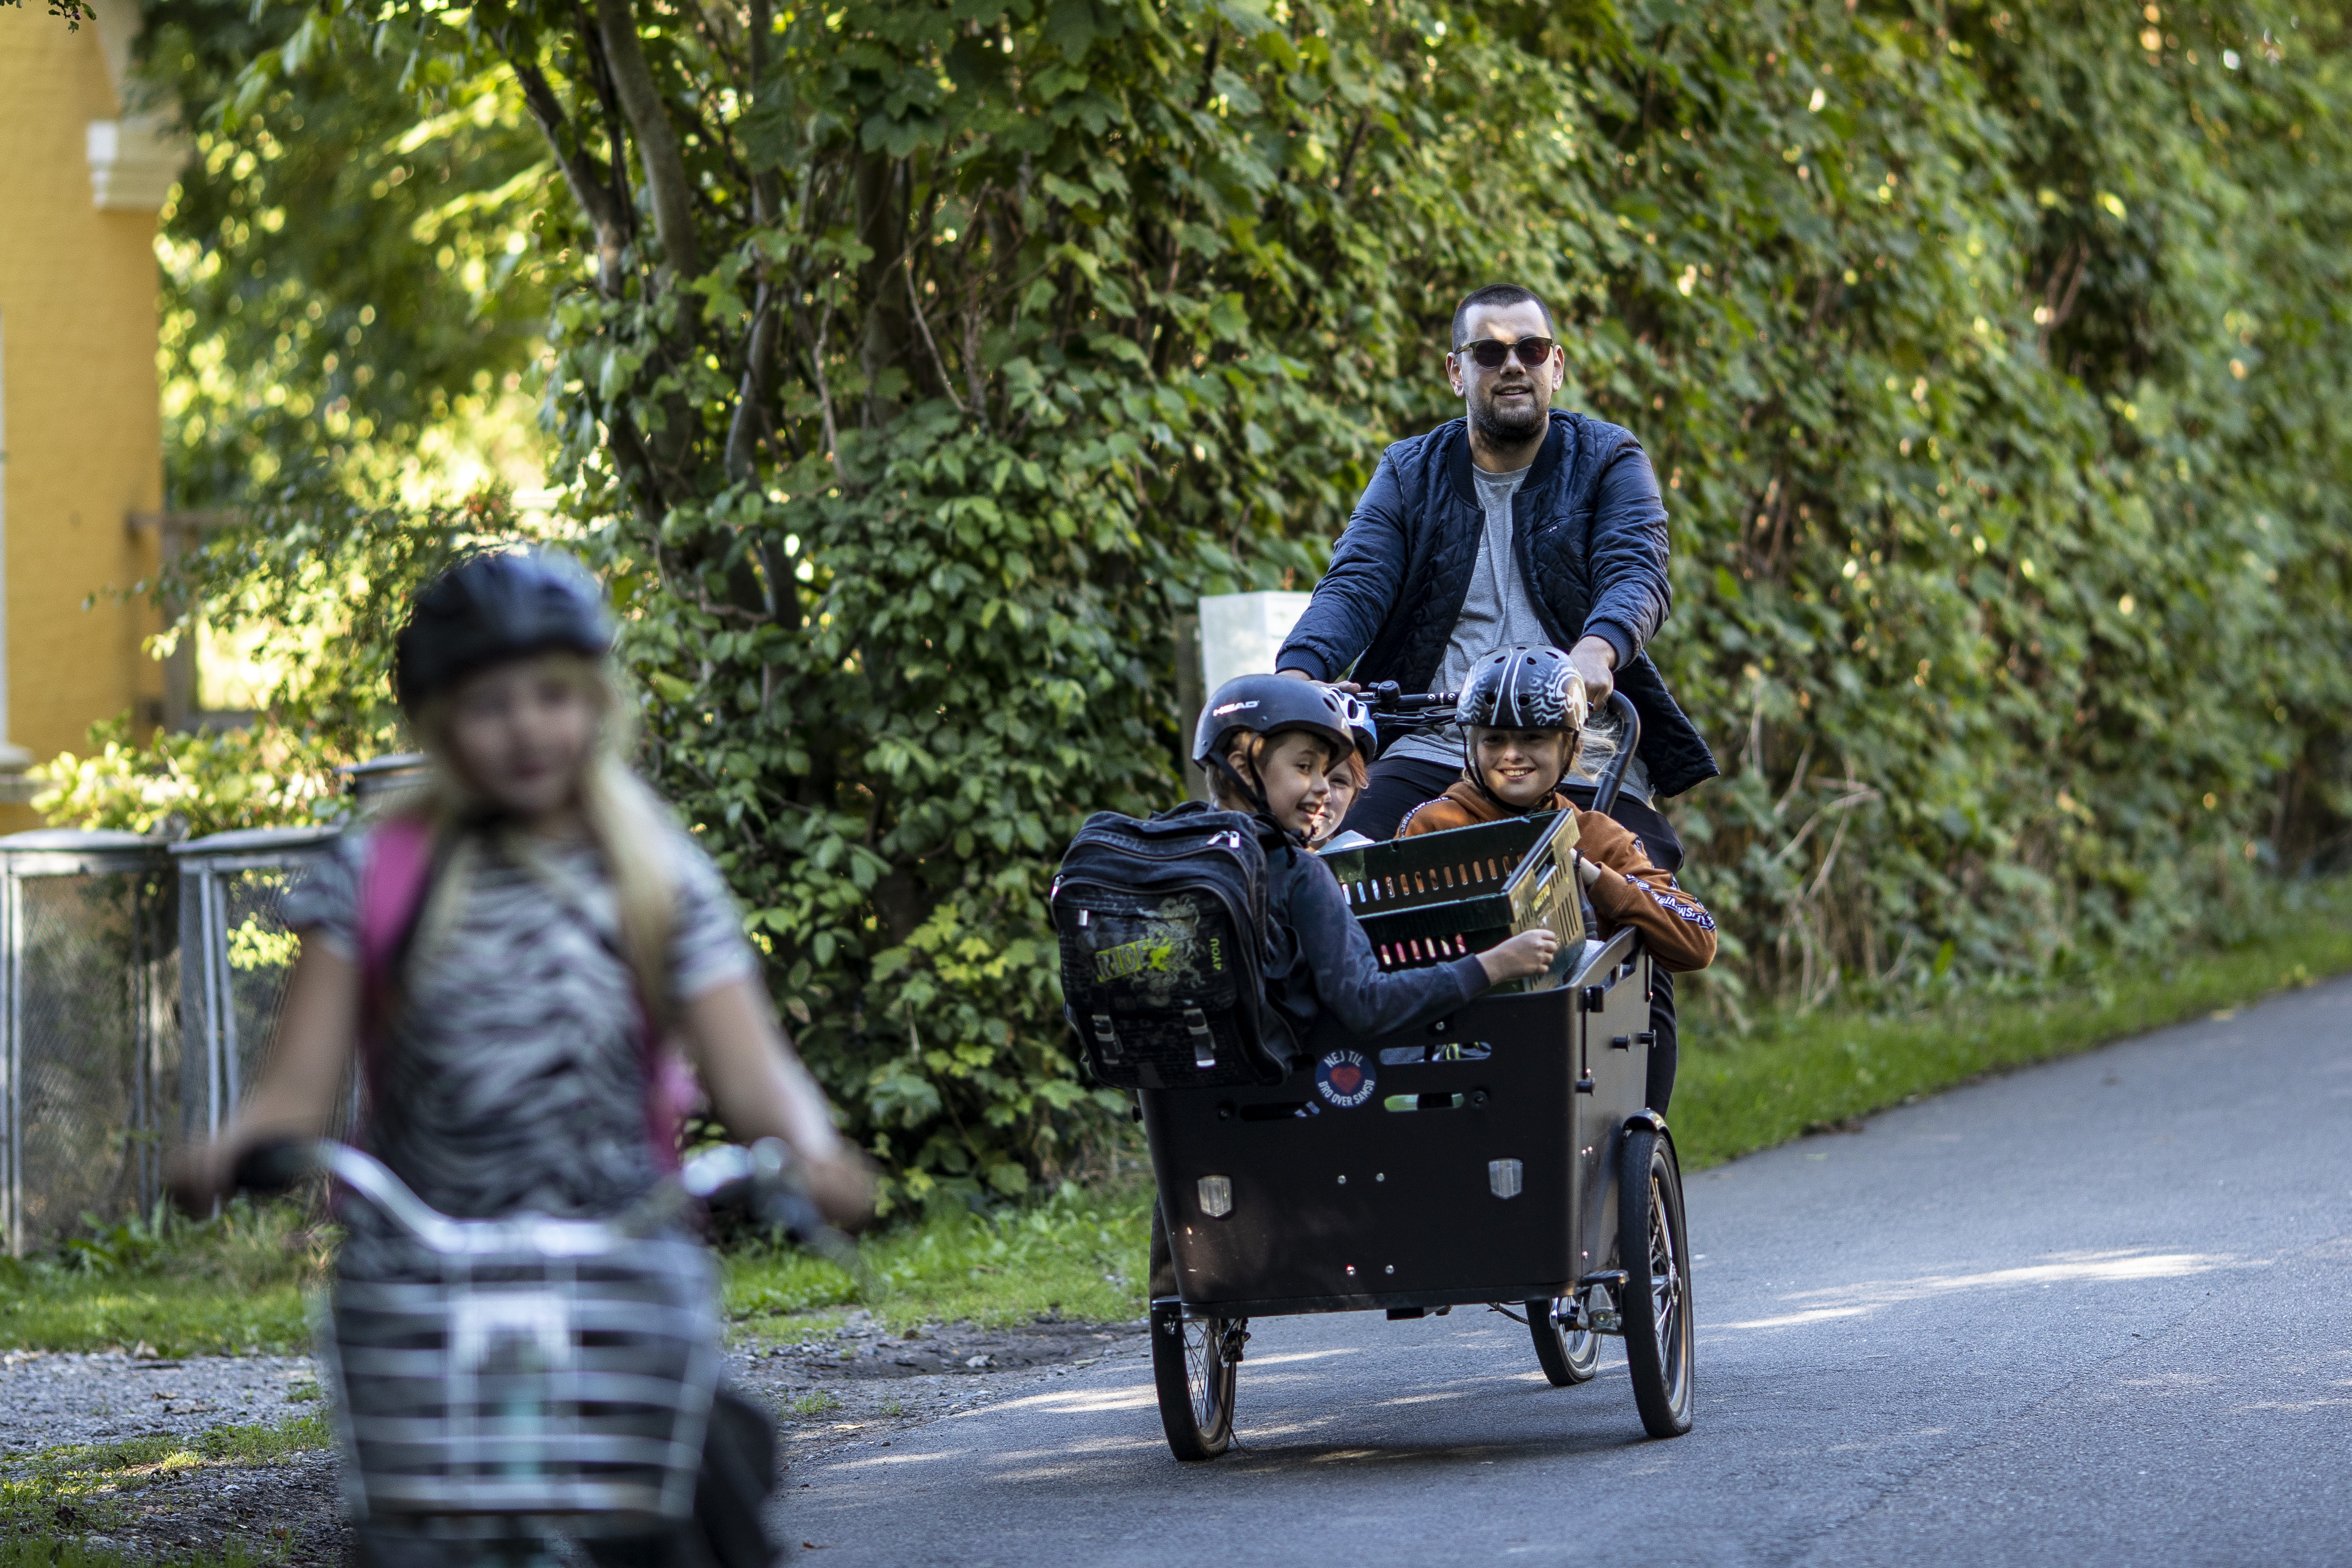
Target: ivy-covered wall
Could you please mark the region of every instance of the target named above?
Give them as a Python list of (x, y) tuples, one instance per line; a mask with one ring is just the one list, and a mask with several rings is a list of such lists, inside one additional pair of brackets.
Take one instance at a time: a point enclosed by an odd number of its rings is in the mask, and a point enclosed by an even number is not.
[[(730, 871), (804, 1050), (910, 1187), (976, 1182), (1006, 1193), (1071, 1164), (1108, 1109), (1081, 1085), (1063, 1040), (1042, 898), (1059, 845), (1091, 809), (1147, 810), (1176, 795), (1171, 620), (1199, 593), (1310, 583), (1384, 443), (1448, 416), (1439, 359), (1458, 294), (1505, 277), (1547, 293), (1570, 351), (1570, 401), (1638, 431), (1669, 489), (1677, 604), (1655, 647), (1728, 774), (1670, 806), (1734, 943), (1711, 992), (1729, 1016), (1756, 998), (2000, 982), (2223, 922), (2256, 876), (2298, 871), (2341, 845), (2347, 639), (2344, 459), (2347, 89), (2338, 11), (1925, 3), (1525, 5), (1099, 0), (773, 5), (316, 6), (242, 34), (206, 26), (211, 0), (174, 0), (151, 67), (211, 111), (174, 277), (193, 359), (268, 346), (289, 376), (332, 376), (344, 435), (279, 437), (259, 474), (217, 441), (183, 467), (188, 503), (246, 504), (257, 522), (206, 557), (207, 591), (311, 629), (270, 725), (137, 795), (131, 751), (69, 769), (60, 816), (130, 821), (205, 812), (205, 770), (273, 776), (383, 740), (381, 643), (399, 586), (455, 546), (514, 526), (496, 496), (419, 521), (388, 501), (365, 436), (440, 406), (373, 361), (371, 280), (305, 247), (286, 213), (404, 196), (418, 215), (379, 244), (433, 256), (480, 328), (430, 340), (486, 387), (509, 298), (474, 275), (506, 256), (551, 356), (530, 377), (571, 500), (557, 523), (610, 574), (646, 700), (649, 768)], [(288, 351), (338, 310), (352, 321), (330, 363)], [(306, 121), (343, 139), (347, 159), (286, 156)], [(214, 378), (218, 419), (268, 392)]]

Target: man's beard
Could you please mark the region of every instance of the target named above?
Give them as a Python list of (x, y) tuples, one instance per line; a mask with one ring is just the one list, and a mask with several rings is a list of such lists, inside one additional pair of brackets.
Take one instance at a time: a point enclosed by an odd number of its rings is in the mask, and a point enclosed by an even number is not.
[(1491, 446), (1508, 447), (1522, 445), (1546, 427), (1549, 413), (1547, 405), (1530, 396), (1525, 405), (1510, 409), (1498, 409), (1494, 404), (1494, 393), (1490, 390), (1475, 395), (1470, 400), (1469, 414), (1475, 429)]

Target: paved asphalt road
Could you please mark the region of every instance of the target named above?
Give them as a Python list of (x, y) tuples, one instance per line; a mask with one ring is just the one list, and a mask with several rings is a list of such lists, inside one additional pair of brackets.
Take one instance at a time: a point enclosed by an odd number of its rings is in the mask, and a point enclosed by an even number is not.
[(1483, 1311), (1392, 1325), (1370, 1313), (1260, 1322), (1240, 1375), (1240, 1450), (1208, 1465), (1178, 1465), (1162, 1446), (1146, 1368), (1130, 1357), (1052, 1388), (795, 1469), (788, 1529), (802, 1559), (823, 1566), (1410, 1564), (1484, 1561), (1597, 1564), (2352, 1564), (2352, 983), (2338, 983), (1885, 1114), (1860, 1134), (1813, 1138), (1688, 1180), (1699, 1335), (1697, 1424), (1683, 1439), (1644, 1441), (1619, 1353), (1591, 1384), (1553, 1391), (1537, 1372), (1525, 1330)]

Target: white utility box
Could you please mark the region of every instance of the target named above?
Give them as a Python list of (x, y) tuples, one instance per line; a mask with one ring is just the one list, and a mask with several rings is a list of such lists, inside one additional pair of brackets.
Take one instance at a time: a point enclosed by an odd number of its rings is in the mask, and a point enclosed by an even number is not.
[(1277, 653), (1307, 606), (1312, 595), (1305, 592), (1271, 591), (1202, 596), (1198, 602), (1202, 690), (1204, 699), (1224, 682), (1240, 675), (1275, 673)]

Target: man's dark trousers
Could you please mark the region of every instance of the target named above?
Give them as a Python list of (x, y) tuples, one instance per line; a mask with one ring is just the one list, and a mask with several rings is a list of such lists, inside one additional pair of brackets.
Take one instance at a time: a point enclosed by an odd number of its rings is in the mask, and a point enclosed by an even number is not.
[[(1403, 816), (1416, 805), (1436, 798), (1463, 775), (1461, 766), (1412, 757), (1392, 756), (1380, 759), (1371, 769), (1370, 781), (1341, 826), (1378, 841), (1391, 840)], [(1647, 1106), (1664, 1115), (1668, 1111), (1678, 1061), (1678, 1040), (1673, 974), (1652, 967), (1651, 1026), (1654, 1038), (1650, 1053), (1646, 1099)], [(1609, 815), (1638, 837), (1653, 863), (1672, 873), (1679, 871), (1684, 848), (1670, 825), (1648, 804), (1622, 794)], [(1594, 792), (1588, 786), (1570, 785), (1568, 792), (1580, 806), (1590, 808)]]

